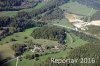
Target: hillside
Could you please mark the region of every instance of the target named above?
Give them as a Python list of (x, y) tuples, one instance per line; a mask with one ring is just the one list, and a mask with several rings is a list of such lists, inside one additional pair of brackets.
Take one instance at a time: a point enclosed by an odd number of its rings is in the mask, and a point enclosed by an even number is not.
[[(89, 43), (86, 45), (82, 46), (78, 48), (72, 49), (70, 53), (69, 52), (69, 57), (63, 58), (61, 56), (60, 60), (61, 60), (65, 59), (63, 60), (70, 58), (72, 59), (73, 57), (75, 59), (76, 58), (79, 60), (77, 62), (79, 63), (65, 63), (67, 64), (63, 63), (58, 64), (54, 63), (52, 63), (54, 64), (50, 63), (50, 59), (51, 57), (48, 58), (45, 62), (41, 63), (38, 63), (34, 65), (37, 66), (42, 66), (40, 65), (45, 66), (59, 66), (57, 65), (64, 66), (79, 66), (77, 65), (82, 66), (99, 66), (100, 64), (100, 60), (99, 62), (100, 58), (99, 60), (100, 55), (99, 57), (100, 51), (97, 50), (100, 50), (100, 44), (93, 44)], [(89, 62), (85, 61), (82, 62), (81, 60), (85, 57), (85, 59), (89, 59), (87, 60), (91, 59)], [(55, 57), (54, 59), (56, 60)], [(60, 62), (60, 61), (59, 60), (59, 62)], [(84, 63), (83, 64), (83, 62), (84, 62)]]
[[(100, 9), (99, 11), (100, 5), (100, 0), (0, 0), (0, 66), (100, 66), (99, 62), (100, 60), (100, 35)], [(57, 63), (53, 64), (51, 60), (51, 63), (50, 60), (51, 58), (64, 59), (62, 58), (68, 59), (70, 58), (75, 59), (73, 58), (78, 59), (80, 60), (83, 56), (84, 60), (83, 63), (86, 63), (86, 64), (79, 64), (81, 63), (74, 64), (66, 63), (62, 64), (62, 63), (59, 64), (60, 61), (56, 64)], [(88, 62), (94, 62), (92, 61), (96, 60), (96, 63), (94, 64), (87, 64)], [(91, 61), (89, 61), (85, 58), (87, 58)], [(87, 63), (85, 61), (86, 60), (87, 60)], [(94, 58), (96, 59), (91, 59)]]

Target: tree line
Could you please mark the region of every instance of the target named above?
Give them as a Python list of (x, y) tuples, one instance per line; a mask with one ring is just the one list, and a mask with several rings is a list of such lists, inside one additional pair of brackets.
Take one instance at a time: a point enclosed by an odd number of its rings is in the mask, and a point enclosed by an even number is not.
[(52, 9), (46, 12), (46, 14), (40, 19), (45, 20), (49, 20), (58, 19), (62, 19), (64, 17), (63, 14), (64, 13), (62, 9), (61, 11), (61, 9), (57, 7), (57, 8)]
[(92, 43), (99, 43), (100, 41), (100, 39), (94, 36), (87, 33), (80, 32), (73, 30), (70, 31), (70, 32), (79, 37), (79, 38)]

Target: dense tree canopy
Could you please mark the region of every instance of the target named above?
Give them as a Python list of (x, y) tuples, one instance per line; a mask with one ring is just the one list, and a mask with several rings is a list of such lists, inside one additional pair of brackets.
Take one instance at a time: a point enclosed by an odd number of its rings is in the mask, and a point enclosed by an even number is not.
[(57, 40), (59, 43), (65, 44), (66, 42), (65, 43), (66, 38), (67, 34), (66, 36), (67, 33), (65, 29), (60, 27), (54, 26), (48, 26), (50, 27), (46, 26), (44, 27), (35, 29), (32, 34), (33, 38), (38, 39), (42, 38), (43, 39)]

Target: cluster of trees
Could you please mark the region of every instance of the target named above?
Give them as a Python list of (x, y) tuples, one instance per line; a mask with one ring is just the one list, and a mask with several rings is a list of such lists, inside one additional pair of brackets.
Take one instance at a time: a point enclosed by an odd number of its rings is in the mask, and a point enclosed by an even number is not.
[[(49, 15), (53, 10), (54, 8), (58, 7), (58, 6), (63, 4), (64, 3), (68, 2), (70, 0), (51, 0), (50, 2), (46, 3), (46, 5), (45, 6), (40, 8), (40, 9), (33, 10), (32, 13), (33, 15), (32, 16), (36, 17), (38, 15), (45, 12), (48, 12)], [(59, 11), (59, 10), (57, 11), (58, 13)], [(60, 10), (60, 11), (61, 11), (62, 10)]]
[(20, 6), (21, 4), (21, 2), (25, 1), (23, 0), (0, 0), (0, 5), (1, 7), (12, 6)]
[(23, 54), (27, 49), (26, 47), (28, 46), (25, 44), (15, 44), (11, 46), (13, 47), (12, 48), (15, 52), (15, 56), (19, 56)]
[(67, 34), (65, 29), (60, 27), (54, 26), (46, 26), (44, 27), (35, 29), (31, 35), (34, 37), (32, 38), (39, 39), (41, 38), (44, 39), (56, 40), (60, 43), (65, 44), (67, 42), (65, 42)]
[(84, 40), (92, 43), (99, 43), (100, 41), (100, 39), (99, 39), (96, 37), (92, 35), (81, 32), (75, 31), (76, 30), (71, 30), (71, 33), (75, 34), (75, 35)]
[[(31, 41), (26, 41), (26, 42), (22, 44), (18, 43), (13, 44), (11, 48), (13, 48), (11, 49), (15, 51), (15, 56), (20, 56), (21, 55), (26, 51), (31, 51), (29, 50), (34, 49), (34, 45), (39, 46), (37, 47), (41, 47), (41, 44), (38, 44)], [(33, 55), (32, 53), (30, 57)], [(26, 56), (25, 58), (27, 58)], [(29, 60), (29, 57), (28, 58)]]
[(9, 31), (9, 29), (7, 28), (0, 28), (0, 40), (4, 37), (8, 35)]
[(29, 8), (34, 7), (40, 2), (42, 1), (38, 0), (32, 0), (34, 1), (30, 0), (0, 0), (0, 11), (16, 11), (20, 10), (24, 8)]
[(38, 59), (39, 61), (39, 58), (40, 54), (27, 54), (23, 57), (26, 59), (32, 60), (33, 59), (37, 61)]
[(11, 23), (12, 18), (10, 17), (2, 16), (4, 17), (0, 17), (0, 27), (5, 27)]
[(24, 0), (0, 0), (0, 11), (7, 11), (11, 10), (12, 11), (19, 10), (19, 8), (12, 8), (15, 6), (20, 6), (21, 4)]
[(51, 9), (51, 10), (46, 12), (46, 13), (42, 19), (43, 20), (47, 20), (58, 19), (62, 19), (63, 18), (63, 14), (64, 12), (59, 8), (54, 8), (56, 9)]

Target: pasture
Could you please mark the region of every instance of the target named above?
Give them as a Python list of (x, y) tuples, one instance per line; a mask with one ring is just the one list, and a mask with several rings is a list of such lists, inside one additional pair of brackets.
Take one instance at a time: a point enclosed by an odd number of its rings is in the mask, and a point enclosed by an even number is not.
[(8, 57), (13, 57), (14, 53), (15, 52), (11, 49), (11, 45), (9, 44), (2, 44), (4, 45), (0, 45), (0, 53), (1, 57), (0, 55), (1, 59), (6, 59)]
[(84, 5), (80, 4), (77, 2), (70, 2), (68, 3), (67, 3), (59, 7), (63, 10), (65, 10), (71, 13), (85, 16), (91, 16), (98, 11), (92, 8), (90, 8)]
[(15, 33), (13, 34), (4, 38), (0, 41), (0, 44), (4, 44), (7, 43), (12, 42), (11, 39), (15, 39), (17, 41), (15, 42), (20, 42), (24, 41), (25, 37), (29, 38), (33, 30), (34, 29), (36, 28), (31, 28), (29, 29), (24, 30), (26, 31)]
[(77, 36), (76, 36), (72, 33), (71, 32), (70, 37), (72, 40), (70, 44), (67, 46), (74, 48), (75, 48), (79, 47), (88, 43), (88, 42), (81, 39)]
[(2, 11), (1, 13), (0, 11), (0, 16), (10, 16), (10, 17), (14, 16), (19, 12), (17, 11)]
[(65, 18), (60, 20), (59, 19), (55, 20), (52, 20), (52, 24), (64, 25), (63, 26), (74, 28), (72, 27), (74, 27), (72, 23), (71, 23), (66, 19)]

